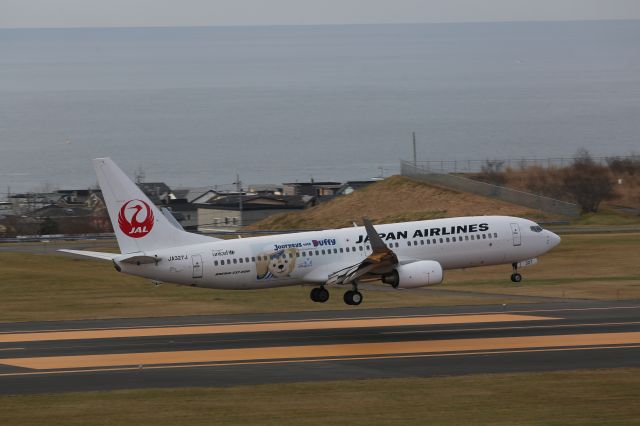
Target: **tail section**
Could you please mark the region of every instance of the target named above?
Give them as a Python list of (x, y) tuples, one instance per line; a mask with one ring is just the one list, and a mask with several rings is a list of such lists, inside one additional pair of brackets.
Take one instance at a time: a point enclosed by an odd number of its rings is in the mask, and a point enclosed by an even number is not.
[(123, 254), (139, 252), (215, 241), (217, 239), (186, 232), (177, 228), (167, 220), (165, 216), (125, 174), (110, 158), (93, 159), (93, 163), (119, 246)]

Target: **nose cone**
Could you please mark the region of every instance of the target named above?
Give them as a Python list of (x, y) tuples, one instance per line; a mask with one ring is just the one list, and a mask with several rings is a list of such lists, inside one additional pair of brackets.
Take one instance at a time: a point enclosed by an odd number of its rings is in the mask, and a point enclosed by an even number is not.
[(554, 248), (556, 246), (561, 242), (561, 237), (556, 234), (550, 231), (546, 231), (548, 235), (547, 236), (547, 242), (550, 247), (550, 248)]

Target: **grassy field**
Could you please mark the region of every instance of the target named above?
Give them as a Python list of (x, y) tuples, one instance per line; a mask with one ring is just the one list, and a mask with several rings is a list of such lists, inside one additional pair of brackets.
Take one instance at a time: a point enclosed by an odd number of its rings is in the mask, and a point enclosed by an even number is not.
[(225, 388), (196, 388), (75, 393), (27, 396), (0, 396), (0, 425), (114, 425), (134, 423), (138, 426), (188, 424), (217, 425), (244, 424), (289, 425), (343, 424), (354, 425), (414, 425), (437, 424), (457, 425), (480, 424), (505, 425), (576, 425), (637, 424), (640, 417), (640, 369), (611, 369), (602, 370), (509, 374), (477, 375), (454, 377), (390, 379), (262, 385)]
[[(301, 286), (251, 291), (225, 291), (176, 286), (170, 284), (155, 286), (147, 280), (118, 273), (114, 269), (111, 263), (52, 255), (12, 253), (0, 253), (2, 277), (0, 281), (0, 321), (38, 321), (64, 319), (74, 319), (212, 314), (316, 310), (348, 309), (342, 300), (342, 289), (333, 290), (331, 301), (321, 305), (309, 301), (310, 287)], [(448, 305), (474, 303), (469, 297), (452, 295), (434, 296), (424, 293), (418, 293), (412, 296), (403, 292), (371, 291), (366, 294), (366, 303), (359, 307), (386, 307), (420, 305)], [(502, 303), (503, 297), (479, 298), (475, 303)], [(510, 302), (522, 301), (517, 297), (509, 297)]]
[(538, 265), (520, 270), (524, 277), (522, 285), (513, 285), (507, 280), (499, 278), (505, 273), (505, 267), (489, 267), (465, 270), (451, 271), (446, 275), (446, 289), (519, 295), (594, 299), (605, 300), (630, 299), (640, 299), (640, 234), (628, 233), (626, 234), (583, 234), (563, 236), (562, 243), (551, 252), (540, 257)]
[[(601, 234), (597, 235), (569, 235), (564, 237), (562, 244), (548, 254), (541, 257), (538, 265), (521, 270), (525, 278), (521, 286), (509, 282), (510, 266), (489, 267), (445, 272), (445, 283), (430, 289), (392, 291), (387, 287), (381, 287), (379, 291), (365, 291), (365, 303), (359, 307), (348, 307), (342, 301), (342, 289), (333, 289), (330, 301), (324, 305), (312, 303), (308, 297), (310, 288), (300, 286), (277, 289), (250, 291), (223, 291), (164, 285), (156, 287), (146, 280), (117, 273), (109, 262), (78, 259), (49, 254), (0, 253), (0, 269), (2, 276), (0, 283), (0, 322), (19, 321), (210, 314), (343, 309), (358, 309), (378, 307), (458, 305), (517, 303), (532, 301), (526, 296), (538, 296), (611, 300), (620, 299), (640, 299), (640, 234)], [(105, 242), (97, 242), (102, 250), (105, 246)]]

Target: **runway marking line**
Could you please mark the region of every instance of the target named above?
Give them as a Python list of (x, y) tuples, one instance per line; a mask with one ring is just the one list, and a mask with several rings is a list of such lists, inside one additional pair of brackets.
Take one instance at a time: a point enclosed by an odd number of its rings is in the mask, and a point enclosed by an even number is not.
[(359, 361), (438, 357), (509, 354), (528, 353), (595, 350), (616, 349), (635, 349), (640, 348), (640, 345), (619, 345), (617, 346), (597, 346), (565, 348), (529, 349), (450, 353), (394, 355), (352, 357), (299, 359), (266, 361), (211, 363), (165, 365), (152, 365), (148, 366), (144, 365), (125, 367), (116, 367), (83, 369), (36, 371), (32, 371), (8, 373), (0, 373), (0, 377), (13, 376), (54, 375), (80, 373), (89, 373), (114, 372), (190, 368), (222, 367), (252, 365), (269, 365), (303, 363), (312, 363), (346, 361)]
[[(456, 328), (454, 332), (483, 331), (516, 330), (550, 329), (567, 328), (598, 327), (609, 326), (623, 326), (636, 325), (640, 324), (640, 321), (631, 321), (629, 322), (614, 322), (592, 323), (587, 323), (569, 324), (565, 323), (545, 325), (534, 325), (516, 326), (494, 327), (464, 328)], [(443, 332), (450, 332), (450, 329), (432, 329), (428, 330), (418, 330), (396, 331), (388, 331), (382, 332), (379, 334), (388, 335), (422, 334), (429, 334)]]
[(582, 311), (599, 310), (639, 309), (640, 305), (635, 306), (603, 307), (571, 308), (558, 309), (508, 310), (500, 311), (468, 312), (431, 314), (413, 314), (403, 315), (381, 316), (344, 317), (324, 318), (318, 318), (282, 320), (225, 322), (210, 324), (212, 323), (197, 323), (177, 324), (110, 327), (73, 328), (28, 330), (0, 332), (0, 336), (7, 336), (11, 334), (29, 334), (53, 332), (88, 331), (143, 329), (166, 328), (199, 326), (220, 325), (266, 324), (305, 322), (340, 321), (376, 319), (411, 318), (445, 317), (448, 316), (467, 316), (482, 315), (505, 314), (532, 314), (546, 312)]
[(502, 314), (479, 314), (477, 315), (405, 317), (341, 320), (306, 321), (259, 323), (229, 324), (222, 324), (191, 326), (90, 330), (38, 332), (16, 333), (6, 333), (0, 334), (0, 343), (94, 339), (162, 336), (183, 335), (283, 331), (335, 329), (433, 325), (489, 323), (527, 321), (557, 320), (558, 318), (541, 316)]
[(351, 357), (385, 355), (404, 355), (408, 354), (508, 350), (534, 348), (538, 349), (587, 346), (605, 346), (631, 344), (640, 344), (640, 332), (575, 334), (563, 335), (490, 338), (390, 342), (269, 347), (205, 350), (111, 354), (62, 356), (0, 359), (0, 364), (38, 370), (110, 367), (134, 365), (155, 365), (243, 361), (257, 361), (262, 360)]

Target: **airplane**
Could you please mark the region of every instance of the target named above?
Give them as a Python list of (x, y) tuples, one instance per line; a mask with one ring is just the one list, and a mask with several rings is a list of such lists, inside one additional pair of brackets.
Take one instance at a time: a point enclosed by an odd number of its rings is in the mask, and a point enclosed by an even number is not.
[(324, 303), (330, 298), (328, 287), (345, 287), (344, 302), (349, 305), (359, 305), (364, 298), (358, 288), (359, 283), (378, 281), (397, 289), (410, 289), (442, 283), (444, 270), (504, 264), (512, 266), (511, 280), (517, 284), (523, 279), (517, 268), (537, 264), (537, 257), (549, 251), (560, 243), (560, 236), (527, 219), (505, 216), (473, 216), (375, 225), (364, 217), (363, 226), (315, 231), (227, 240), (186, 232), (176, 222), (159, 210), (110, 158), (96, 158), (93, 163), (115, 233), (121, 254), (64, 249), (59, 251), (113, 262), (116, 271), (147, 278), (157, 283), (167, 283), (215, 289), (261, 289), (305, 284), (314, 286), (309, 295), (313, 302)]

